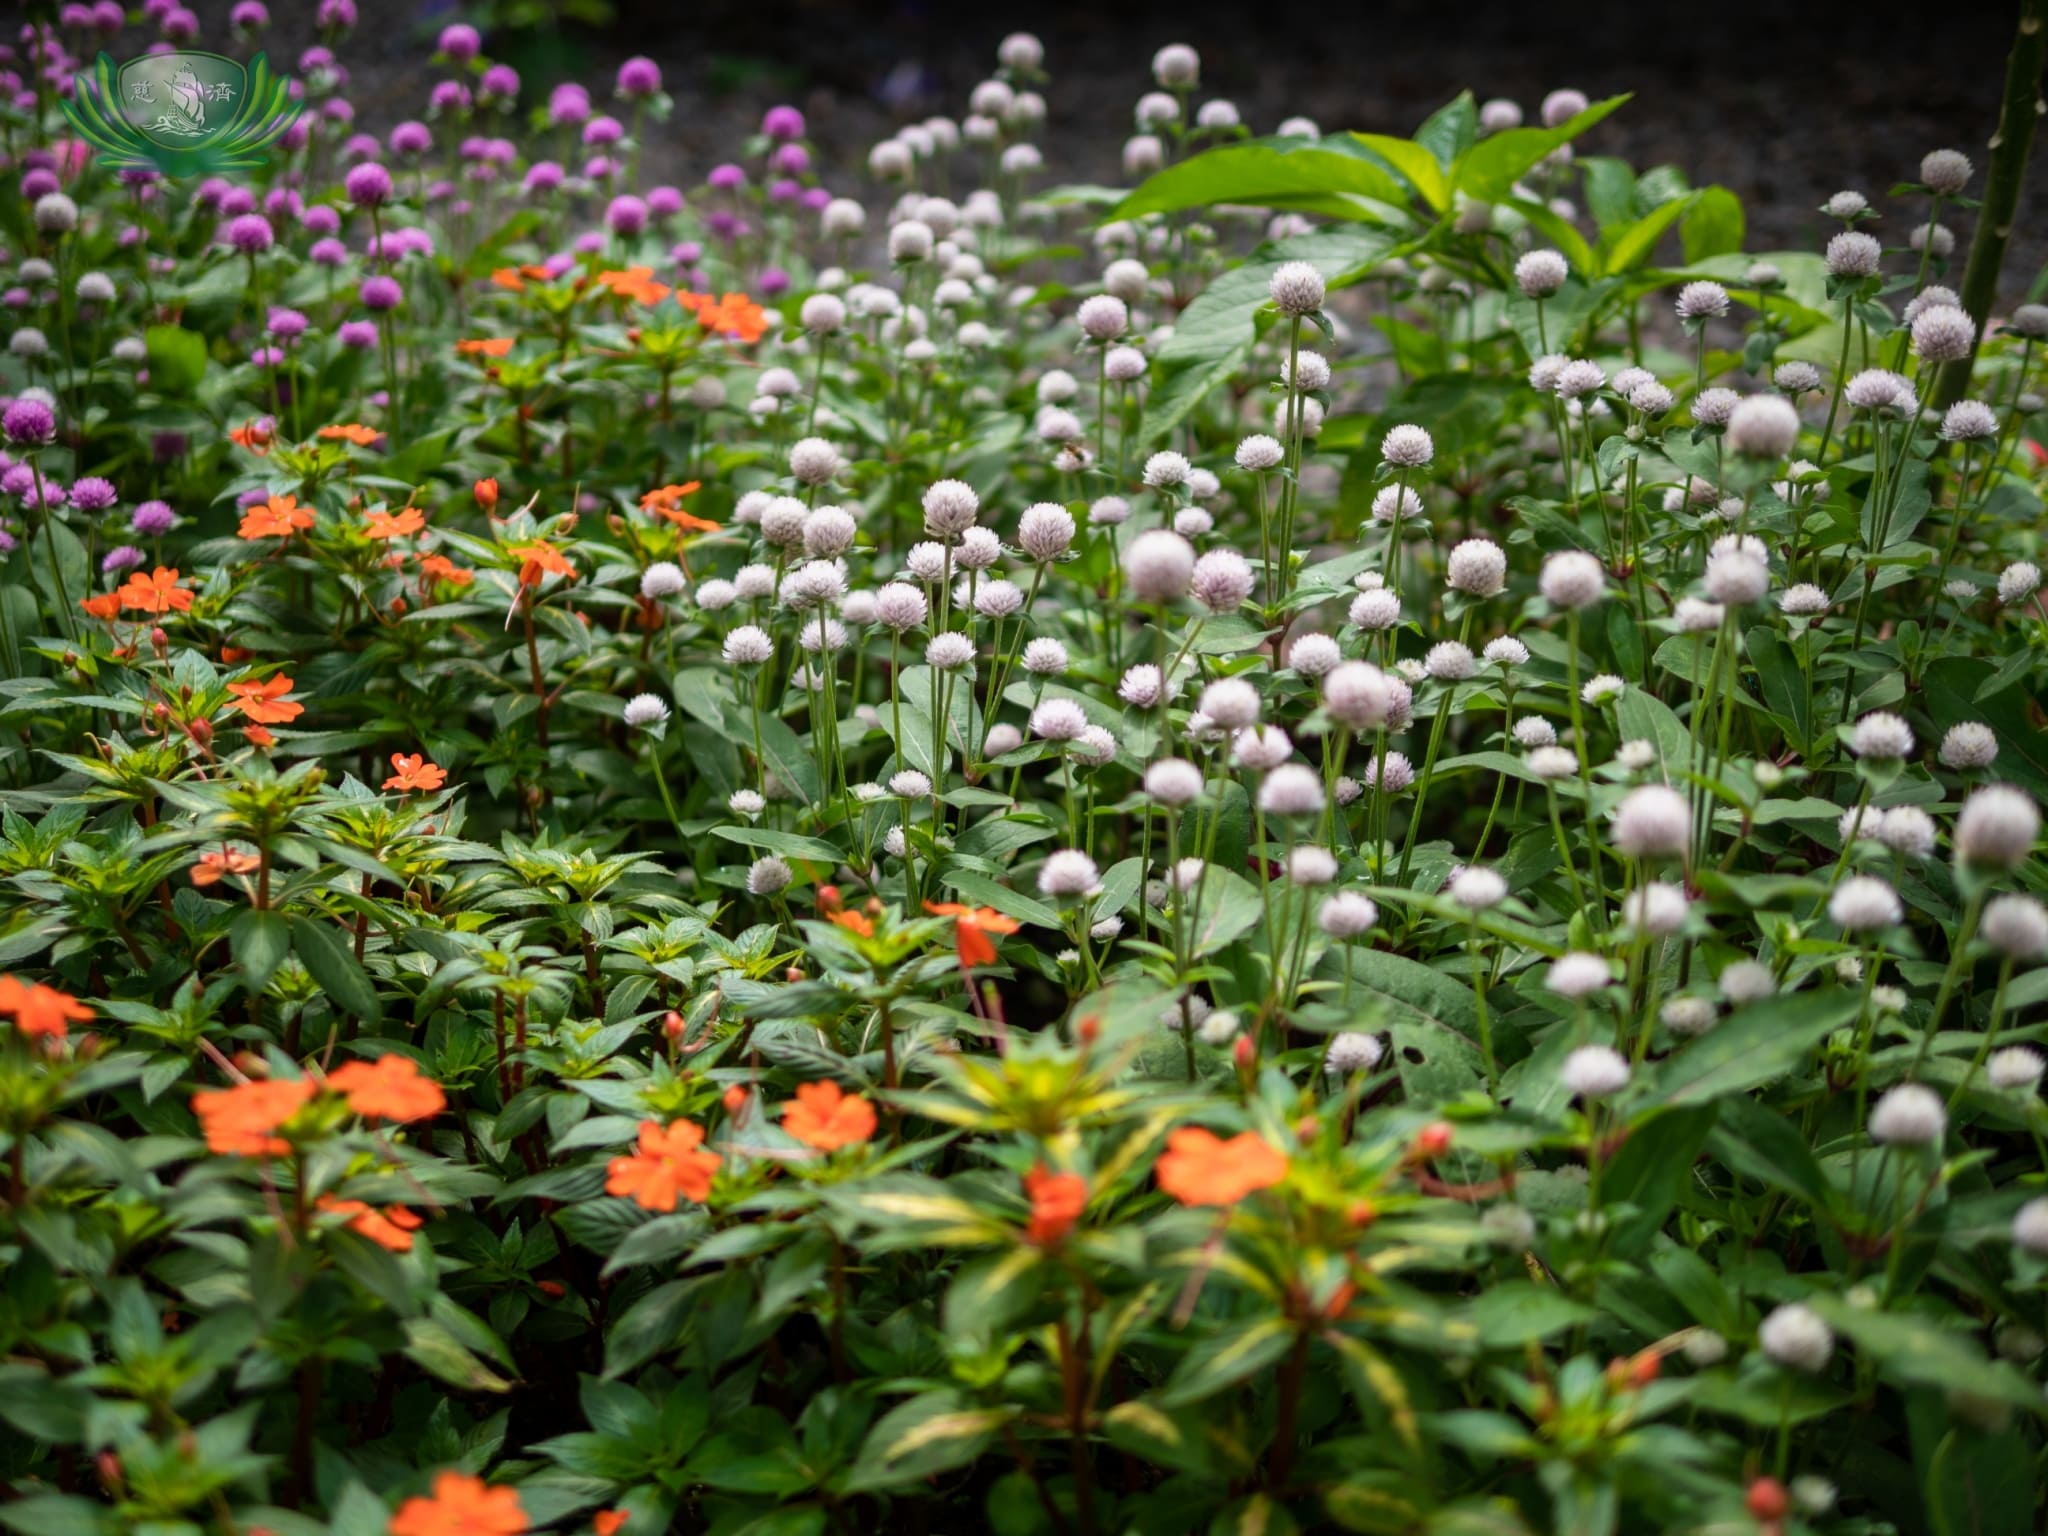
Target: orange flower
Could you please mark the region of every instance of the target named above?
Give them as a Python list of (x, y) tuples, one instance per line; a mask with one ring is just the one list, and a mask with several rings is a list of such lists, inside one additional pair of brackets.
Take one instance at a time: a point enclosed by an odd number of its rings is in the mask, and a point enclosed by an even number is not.
[(246, 874), (259, 869), (261, 861), (257, 856), (226, 849), (204, 852), (190, 871), (189, 877), (193, 886), (203, 888), (213, 885), (226, 876)]
[(795, 1099), (782, 1105), (783, 1128), (798, 1141), (824, 1153), (868, 1141), (876, 1131), (877, 1119), (873, 1106), (862, 1096), (844, 1094), (836, 1083), (826, 1080), (798, 1085)]
[(394, 754), (389, 759), (396, 772), (384, 782), (382, 787), (387, 790), (411, 791), (416, 790), (433, 791), (443, 787), (446, 780), (446, 771), (426, 759), (420, 754)]
[(88, 616), (102, 620), (112, 620), (120, 610), (122, 602), (121, 592), (115, 591), (101, 594), (80, 600), (80, 607)]
[(840, 910), (827, 913), (829, 921), (864, 938), (871, 938), (874, 933), (873, 922), (866, 916), (854, 910)]
[(1233, 1206), (1250, 1193), (1277, 1184), (1287, 1175), (1288, 1158), (1252, 1131), (1244, 1132), (1226, 1141), (1199, 1127), (1182, 1127), (1168, 1136), (1168, 1150), (1158, 1160), (1154, 1170), (1161, 1189), (1185, 1205)]
[(409, 1252), (413, 1246), (413, 1233), (424, 1223), (420, 1215), (403, 1206), (395, 1204), (378, 1208), (361, 1201), (340, 1199), (323, 1195), (316, 1201), (316, 1208), (324, 1212), (351, 1217), (349, 1229), (394, 1253)]
[(664, 1128), (659, 1122), (651, 1120), (640, 1123), (637, 1154), (612, 1158), (608, 1164), (607, 1193), (630, 1198), (647, 1210), (675, 1211), (679, 1197), (701, 1202), (708, 1196), (714, 1173), (723, 1160), (715, 1153), (698, 1150), (705, 1136), (702, 1127), (684, 1119)]
[(668, 286), (654, 280), (652, 268), (637, 266), (626, 269), (598, 273), (597, 282), (611, 293), (643, 305), (651, 306), (658, 303), (671, 292)]
[(495, 512), (500, 496), (500, 486), (495, 477), (485, 477), (473, 482), (473, 496), (479, 507), (488, 514)]
[(293, 494), (272, 495), (264, 505), (250, 508), (245, 512), (239, 527), (239, 536), (245, 540), (273, 537), (288, 537), (294, 532), (309, 529), (314, 525), (315, 515), (313, 509), (300, 506)]
[(705, 330), (751, 344), (759, 340), (767, 328), (764, 308), (743, 294), (728, 292), (714, 303), (706, 295), (694, 307), (700, 324)]
[(290, 1152), (290, 1144), (274, 1135), (316, 1093), (316, 1084), (309, 1078), (248, 1081), (225, 1089), (201, 1090), (193, 1095), (192, 1105), (200, 1121), (210, 1150), (221, 1154), (251, 1156), (280, 1155)]
[(490, 1487), (478, 1478), (447, 1469), (436, 1475), (431, 1497), (414, 1497), (405, 1501), (387, 1526), (388, 1536), (523, 1536), (531, 1525), (514, 1489)]
[(442, 1086), (422, 1073), (412, 1058), (389, 1051), (372, 1061), (349, 1061), (326, 1076), (327, 1087), (344, 1094), (352, 1111), (364, 1117), (407, 1123), (436, 1116), (447, 1106)]
[(41, 983), (23, 983), (10, 975), (0, 977), (0, 1015), (11, 1015), (19, 1032), (25, 1036), (61, 1039), (68, 1034), (68, 1021), (83, 1022), (94, 1018), (94, 1009), (69, 994)]
[(253, 419), (229, 431), (230, 440), (239, 446), (260, 456), (267, 456), (273, 436), (273, 429), (267, 421)]
[(195, 594), (179, 585), (179, 569), (158, 566), (147, 578), (138, 571), (130, 574), (118, 593), (123, 608), (158, 614), (174, 611), (184, 612), (191, 610)]
[(317, 436), (324, 440), (342, 440), (361, 447), (368, 447), (376, 443), (382, 434), (378, 430), (356, 423), (326, 425), (319, 429)]
[(246, 727), (244, 733), (246, 740), (254, 746), (267, 749), (275, 744), (275, 736), (263, 726), (253, 724)]
[(499, 338), (463, 339), (456, 342), (455, 349), (458, 356), (483, 356), (501, 359), (510, 353), (516, 338), (501, 337)]
[(285, 697), (295, 685), (289, 676), (279, 674), (263, 681), (241, 681), (228, 684), (228, 692), (233, 695), (229, 707), (240, 711), (251, 721), (264, 725), (288, 723), (303, 713), (303, 704)]
[(701, 482), (692, 481), (680, 484), (670, 484), (652, 489), (644, 493), (638, 501), (642, 511), (661, 513), (673, 510), (681, 500), (701, 488)]
[(519, 575), (521, 587), (536, 587), (549, 574), (572, 578), (576, 575), (576, 568), (564, 555), (545, 540), (535, 539), (527, 543), (511, 547), (509, 552), (523, 562)]
[(624, 1510), (607, 1510), (597, 1512), (593, 1517), (592, 1528), (595, 1536), (615, 1536), (627, 1525), (628, 1513)]
[(1077, 1174), (1067, 1173), (1054, 1174), (1039, 1162), (1024, 1177), (1023, 1186), (1032, 1208), (1025, 1235), (1028, 1241), (1041, 1246), (1057, 1243), (1074, 1227), (1085, 1209), (1089, 1194), (1086, 1180)]
[(956, 926), (956, 950), (962, 970), (993, 963), (997, 957), (996, 943), (988, 936), (1016, 934), (1020, 926), (1018, 921), (990, 908), (973, 908), (957, 903), (934, 903), (926, 901), (926, 910), (933, 915), (954, 917)]
[(474, 579), (474, 573), (468, 569), (457, 566), (445, 556), (436, 554), (423, 556), (420, 561), (422, 576), (431, 581), (444, 581), (459, 587), (469, 585)]
[(367, 536), (376, 540), (384, 540), (413, 535), (425, 528), (425, 517), (423, 511), (417, 507), (408, 506), (395, 513), (381, 508), (367, 512)]

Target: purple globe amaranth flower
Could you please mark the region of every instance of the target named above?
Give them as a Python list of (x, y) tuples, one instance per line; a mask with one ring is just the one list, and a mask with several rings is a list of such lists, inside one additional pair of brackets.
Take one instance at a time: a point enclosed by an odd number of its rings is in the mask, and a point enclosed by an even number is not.
[(390, 200), (393, 192), (392, 175), (380, 164), (369, 162), (357, 165), (348, 171), (344, 179), (344, 191), (350, 202), (358, 208), (380, 207)]
[(801, 175), (810, 168), (811, 159), (809, 151), (800, 143), (783, 143), (776, 148), (770, 158), (770, 165), (776, 171), (790, 175)]
[(178, 6), (166, 13), (160, 24), (161, 34), (166, 41), (175, 44), (186, 44), (196, 39), (200, 29), (197, 17), (190, 11)]
[(81, 511), (92, 512), (104, 511), (115, 504), (118, 499), (118, 491), (114, 485), (102, 477), (88, 476), (73, 482), (69, 489), (69, 499), (72, 505)]
[(92, 8), (93, 24), (96, 30), (110, 37), (118, 34), (126, 26), (126, 16), (124, 8), (117, 0), (97, 0)]
[(279, 348), (268, 346), (261, 346), (252, 350), (249, 361), (258, 368), (274, 368), (279, 366), (285, 361), (285, 353)]
[(338, 340), (346, 347), (367, 350), (377, 345), (378, 333), (373, 321), (358, 319), (352, 319), (342, 323), (337, 332)]
[(706, 217), (706, 224), (711, 233), (721, 239), (729, 241), (737, 239), (748, 232), (749, 227), (745, 221), (732, 211), (719, 209), (711, 211)]
[(823, 187), (811, 187), (805, 189), (801, 199), (802, 206), (807, 210), (813, 212), (820, 212), (834, 200), (832, 192)]
[(530, 194), (551, 192), (559, 188), (564, 178), (563, 167), (552, 161), (540, 161), (530, 166), (524, 180), (524, 188)]
[(605, 147), (619, 142), (624, 136), (624, 127), (616, 119), (606, 115), (600, 115), (590, 119), (584, 126), (582, 133), (582, 141), (586, 147)]
[(239, 33), (252, 33), (269, 27), (270, 18), (267, 8), (258, 0), (238, 0), (230, 12), (230, 26)]
[(595, 254), (603, 250), (606, 242), (604, 234), (598, 231), (585, 231), (577, 236), (572, 246), (579, 254)]
[(428, 152), (432, 145), (432, 131), (427, 125), (416, 120), (407, 120), (396, 125), (389, 134), (389, 142), (392, 153), (409, 158)]
[(517, 99), (521, 86), (521, 78), (515, 69), (508, 65), (500, 63), (486, 69), (479, 82), (478, 93), (479, 100), (495, 103), (509, 104)]
[(455, 23), (444, 28), (439, 37), (438, 50), (456, 63), (465, 63), (476, 56), (481, 47), (481, 38), (476, 28), (464, 23)]
[(22, 177), (20, 185), (21, 195), (24, 201), (33, 202), (60, 189), (61, 183), (55, 172), (44, 168), (37, 168), (29, 171)]
[(771, 201), (779, 203), (795, 203), (800, 197), (803, 189), (799, 183), (792, 179), (782, 178), (772, 183), (768, 190), (768, 196)]
[(268, 315), (268, 329), (272, 335), (285, 340), (295, 339), (303, 335), (310, 325), (308, 319), (302, 312), (284, 307), (272, 307)]
[(223, 218), (231, 219), (253, 212), (257, 205), (255, 193), (247, 187), (231, 186), (223, 190), (218, 200), (219, 211)]
[(329, 30), (353, 28), (357, 24), (358, 16), (354, 0), (320, 0), (316, 13), (316, 23), (320, 28)]
[(345, 126), (354, 121), (355, 111), (353, 104), (341, 97), (332, 97), (322, 103), (320, 110), (321, 116), (328, 121)]
[(280, 146), (288, 152), (296, 152), (304, 148), (310, 140), (312, 131), (310, 119), (301, 117), (290, 125), (279, 140)]
[(745, 186), (746, 176), (744, 171), (739, 165), (727, 163), (714, 167), (707, 177), (707, 185), (718, 190), (732, 190)]
[(237, 496), (237, 506), (246, 509), (251, 507), (264, 505), (269, 498), (269, 494), (263, 487), (256, 487)]
[(581, 84), (566, 82), (555, 87), (549, 96), (548, 115), (551, 125), (558, 126), (580, 124), (590, 117), (592, 109), (588, 92)]
[(294, 188), (276, 188), (266, 194), (263, 205), (265, 215), (275, 220), (288, 218), (295, 221), (303, 211), (304, 199)]
[(334, 235), (339, 232), (341, 220), (337, 210), (327, 204), (316, 204), (306, 208), (299, 218), (300, 226), (308, 233), (317, 237)]
[(119, 545), (110, 550), (102, 559), (101, 566), (103, 574), (111, 575), (140, 566), (147, 559), (144, 551), (133, 545)]
[(618, 168), (615, 161), (611, 157), (600, 155), (592, 157), (585, 162), (582, 173), (586, 181), (601, 183), (608, 181), (615, 175)]
[(792, 280), (788, 272), (778, 267), (771, 267), (764, 270), (760, 275), (757, 286), (762, 295), (775, 298), (788, 291), (791, 286)]
[(171, 531), (177, 520), (172, 508), (163, 501), (154, 499), (138, 504), (130, 518), (130, 531), (138, 537), (159, 537)]
[(308, 252), (309, 259), (317, 265), (335, 267), (344, 264), (348, 258), (347, 247), (337, 238), (329, 237), (316, 241)]
[(693, 266), (702, 260), (704, 249), (699, 241), (683, 241), (674, 245), (670, 252), (671, 259), (679, 265)]
[(364, 307), (374, 312), (387, 312), (397, 309), (403, 301), (403, 289), (395, 279), (383, 274), (378, 274), (367, 278), (361, 284), (360, 299)]
[(769, 108), (762, 119), (761, 132), (771, 139), (785, 141), (803, 138), (805, 131), (805, 120), (801, 111), (792, 105), (781, 104)]
[(471, 97), (467, 88), (459, 81), (446, 80), (437, 82), (430, 94), (430, 113), (434, 115), (455, 115), (467, 112), (471, 105)]
[(53, 442), (55, 434), (55, 417), (50, 407), (35, 399), (21, 399), (11, 403), (0, 417), (0, 429), (10, 444), (18, 446), (40, 446)]
[(645, 230), (649, 213), (648, 204), (637, 196), (626, 194), (613, 199), (607, 207), (605, 214), (605, 223), (616, 234), (626, 237), (636, 236)]
[(26, 308), (34, 305), (34, 295), (28, 288), (16, 286), (0, 292), (0, 307), (17, 308)]
[(245, 212), (228, 222), (225, 233), (227, 242), (236, 250), (245, 255), (254, 256), (270, 249), (274, 242), (274, 233), (269, 220), (260, 214)]
[(659, 67), (654, 61), (643, 56), (635, 56), (624, 61), (617, 70), (616, 91), (619, 96), (628, 99), (644, 99), (659, 93), (662, 87), (662, 75)]
[(684, 206), (684, 198), (680, 190), (672, 186), (664, 185), (650, 189), (646, 196), (646, 203), (651, 216), (659, 218), (669, 218), (680, 212)]

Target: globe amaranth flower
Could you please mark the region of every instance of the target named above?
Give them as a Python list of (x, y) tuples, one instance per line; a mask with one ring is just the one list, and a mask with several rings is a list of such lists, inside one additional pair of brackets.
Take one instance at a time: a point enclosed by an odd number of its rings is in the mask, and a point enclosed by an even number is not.
[(1174, 600), (1186, 594), (1195, 566), (1195, 552), (1186, 539), (1168, 530), (1156, 529), (1139, 534), (1124, 550), (1123, 563), (1128, 591), (1138, 601), (1161, 603)]
[(1681, 321), (1701, 322), (1707, 319), (1725, 316), (1730, 306), (1730, 298), (1725, 288), (1719, 283), (1706, 280), (1685, 283), (1678, 296), (1675, 305), (1676, 312)]
[(1326, 284), (1321, 272), (1311, 263), (1303, 261), (1289, 261), (1276, 268), (1269, 279), (1269, 297), (1281, 314), (1290, 317), (1301, 317), (1320, 311), (1325, 299)]
[(1518, 287), (1526, 297), (1539, 300), (1553, 295), (1561, 289), (1571, 273), (1565, 257), (1557, 251), (1545, 249), (1528, 252), (1517, 260), (1513, 274)]
[(1958, 307), (1940, 306), (1926, 309), (1912, 320), (1910, 332), (1912, 350), (1924, 363), (1937, 364), (1960, 361), (1970, 356), (1976, 342), (1976, 326), (1967, 313)]

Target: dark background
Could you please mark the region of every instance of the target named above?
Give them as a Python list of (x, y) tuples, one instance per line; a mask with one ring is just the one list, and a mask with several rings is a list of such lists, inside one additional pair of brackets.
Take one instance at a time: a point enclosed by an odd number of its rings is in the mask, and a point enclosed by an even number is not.
[[(2017, 11), (2009, 4), (1703, 3), (1452, 4), (1444, 0), (1135, 3), (775, 0), (707, 4), (614, 0), (608, 25), (580, 25), (571, 5), (512, 0), (460, 6), (435, 0), (358, 0), (364, 24), (341, 50), (365, 127), (380, 128), (423, 109), (434, 32), (458, 16), (484, 26), (487, 50), (522, 69), (528, 103), (542, 101), (548, 81), (572, 74), (607, 92), (617, 60), (638, 51), (657, 58), (676, 103), (675, 116), (651, 136), (648, 172), (685, 185), (734, 151), (766, 105), (785, 98), (806, 108), (829, 182), (846, 188), (868, 146), (900, 120), (964, 113), (966, 92), (993, 68), (996, 42), (1011, 29), (1036, 31), (1047, 47), (1047, 182), (1118, 180), (1117, 152), (1158, 45), (1185, 40), (1203, 54), (1203, 98), (1228, 96), (1258, 133), (1299, 112), (1326, 127), (1406, 132), (1460, 88), (1517, 99), (1532, 118), (1544, 92), (1560, 86), (1637, 98), (1583, 141), (1586, 152), (1620, 154), (1640, 166), (1674, 161), (1697, 183), (1724, 182), (1750, 206), (1752, 249), (1814, 246), (1832, 230), (1815, 205), (1843, 186), (1879, 199), (1934, 147), (1962, 148), (1983, 170)], [(2006, 274), (2008, 291), (2026, 287), (2048, 254), (2039, 202), (2048, 193), (2039, 145)], [(270, 48), (284, 62), (311, 40), (312, 0), (274, 0)], [(197, 5), (212, 42), (222, 39), (228, 0)], [(1899, 209), (1877, 228), (1888, 244), (1902, 243), (1911, 216)], [(1969, 214), (1944, 215), (1966, 242)]]

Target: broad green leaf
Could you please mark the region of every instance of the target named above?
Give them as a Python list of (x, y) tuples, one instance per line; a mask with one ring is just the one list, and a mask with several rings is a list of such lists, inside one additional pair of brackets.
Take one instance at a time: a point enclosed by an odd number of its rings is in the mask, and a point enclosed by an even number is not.
[(1213, 148), (1154, 174), (1103, 216), (1113, 221), (1221, 203), (1288, 208), (1344, 218), (1384, 222), (1372, 204), (1400, 206), (1407, 200), (1403, 186), (1377, 160), (1357, 152), (1344, 136), (1322, 140), (1278, 139)]
[(1794, 1070), (1816, 1044), (1859, 1013), (1861, 995), (1852, 988), (1834, 987), (1822, 991), (1778, 996), (1745, 1006), (1705, 1035), (1693, 1040), (1664, 1064), (1657, 1076), (1652, 1101), (1673, 1105), (1701, 1104), (1754, 1088)]
[(1547, 155), (1610, 115), (1631, 98), (1624, 95), (1601, 100), (1554, 128), (1516, 128), (1492, 135), (1476, 143), (1455, 167), (1452, 178), (1455, 189), (1479, 201), (1491, 203), (1505, 200), (1514, 184)]
[(328, 923), (303, 917), (290, 918), (292, 949), (336, 1008), (373, 1024), (381, 1017), (378, 997), (365, 970)]

